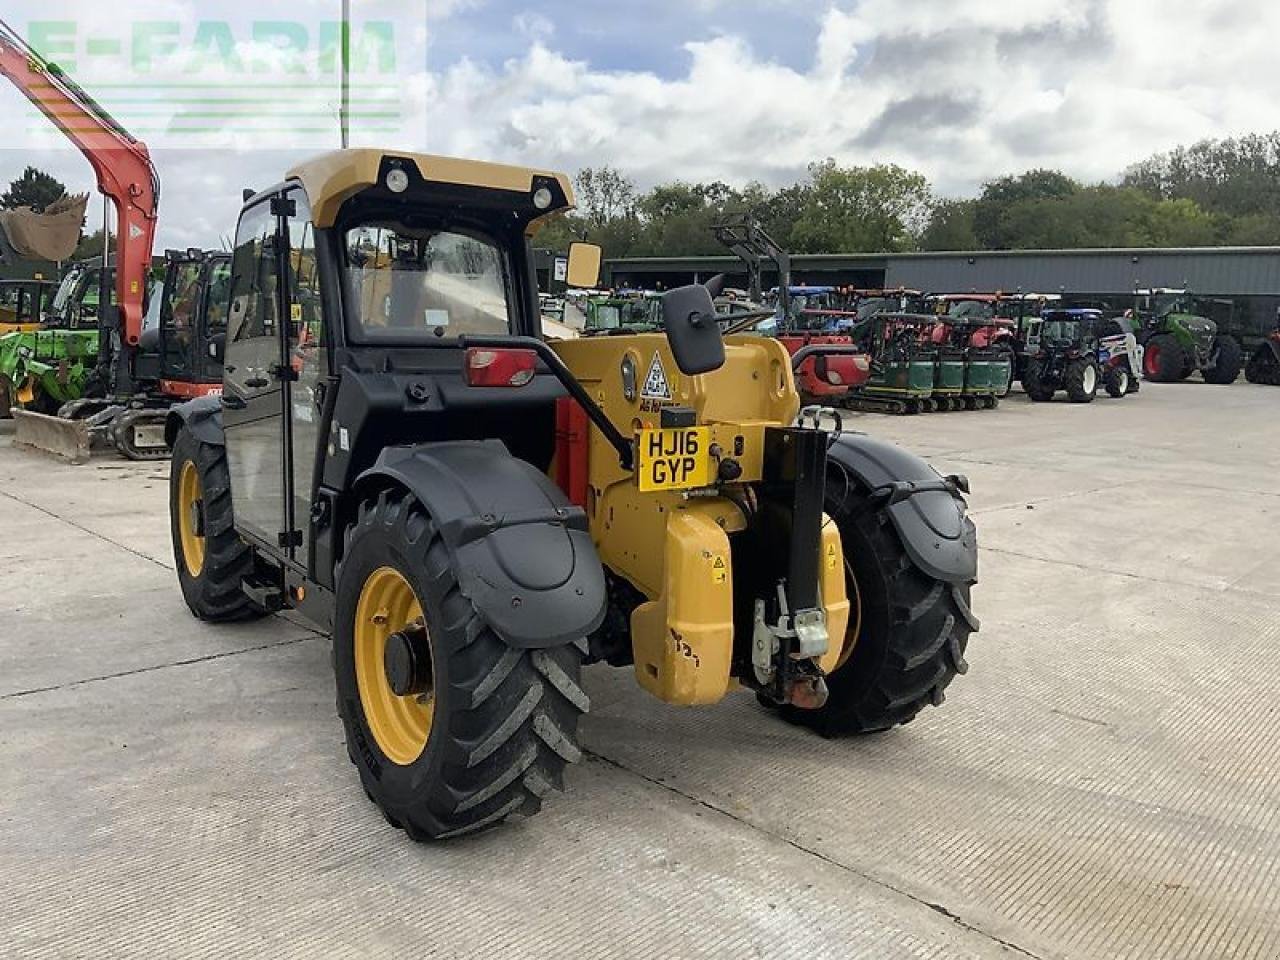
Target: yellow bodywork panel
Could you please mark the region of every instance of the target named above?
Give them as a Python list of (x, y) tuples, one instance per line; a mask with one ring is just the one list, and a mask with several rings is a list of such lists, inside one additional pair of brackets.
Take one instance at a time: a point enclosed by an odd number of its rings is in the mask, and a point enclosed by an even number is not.
[[(333, 227), (342, 204), (352, 196), (376, 183), (383, 159), (388, 156), (410, 160), (415, 163), (421, 176), (428, 183), (484, 188), (528, 194), (532, 191), (534, 177), (546, 177), (558, 181), (567, 201), (566, 207), (574, 205), (572, 185), (564, 174), (521, 167), (390, 150), (372, 149), (349, 149), (329, 152), (294, 167), (287, 175), (288, 179), (300, 181), (307, 194), (315, 225), (320, 228)], [(558, 211), (548, 210), (547, 215)]]
[[(687, 491), (642, 492), (637, 474), (621, 469), (616, 452), (593, 427), (589, 443), (588, 515), (593, 539), (606, 566), (636, 587), (647, 599), (632, 614), (631, 629), (636, 675), (641, 686), (665, 701), (678, 704), (712, 704), (723, 697), (732, 684), (734, 581), (729, 536), (746, 528), (742, 507), (722, 496), (690, 496)], [(786, 348), (773, 339), (739, 335), (726, 339), (726, 364), (716, 372), (686, 377), (677, 369), (665, 336), (654, 334), (621, 338), (599, 337), (553, 343), (553, 347), (625, 437), (660, 427), (661, 409), (672, 406), (692, 408), (712, 445), (742, 466), (741, 484), (758, 483), (762, 478), (766, 427), (792, 424), (800, 408)], [(840, 658), (850, 616), (839, 531), (826, 521), (822, 541), (821, 586), (831, 643), (821, 665), (832, 669)]]
[[(632, 645), (638, 684), (666, 702), (689, 705), (717, 703), (729, 689), (734, 634), (732, 561), (727, 533), (720, 521), (726, 519), (713, 503), (692, 503), (669, 513), (663, 531), (664, 581), (659, 595), (635, 609), (631, 619)], [(742, 528), (741, 516), (729, 531)]]
[[(731, 337), (726, 344), (726, 365), (717, 371), (690, 378), (679, 373), (664, 335), (656, 334), (621, 338), (595, 337), (550, 344), (621, 432), (629, 438), (659, 425), (663, 406), (692, 407), (700, 424), (710, 428), (712, 442), (743, 465), (742, 482), (761, 480), (765, 427), (792, 423), (800, 409), (786, 349), (776, 340), (758, 337)], [(616, 453), (597, 429), (592, 428), (589, 443), (589, 487), (587, 508), (593, 538), (605, 564), (628, 579), (650, 599), (659, 596), (664, 582), (666, 514), (690, 502), (682, 491), (641, 493), (635, 473), (622, 470)], [(729, 524), (741, 513), (737, 505), (718, 497), (712, 501)], [(635, 388), (629, 400), (624, 389), (624, 364), (630, 364)]]
[(819, 581), (829, 640), (828, 652), (818, 660), (818, 666), (826, 674), (833, 672), (845, 657), (847, 647), (851, 648), (857, 637), (848, 632), (852, 606), (847, 596), (844, 557), (839, 529), (831, 519), (824, 515), (820, 547), (821, 553)]

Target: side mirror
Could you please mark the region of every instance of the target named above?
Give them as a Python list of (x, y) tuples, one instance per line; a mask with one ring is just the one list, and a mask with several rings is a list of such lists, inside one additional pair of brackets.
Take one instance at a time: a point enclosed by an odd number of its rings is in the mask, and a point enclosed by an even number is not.
[(220, 364), (224, 362), (225, 355), (226, 333), (220, 333), (211, 337), (208, 346), (209, 356)]
[(682, 373), (691, 376), (713, 371), (722, 367), (725, 361), (725, 348), (712, 297), (707, 287), (696, 284), (667, 292), (662, 299), (664, 322), (667, 338), (677, 365)]
[(595, 288), (599, 281), (602, 262), (602, 249), (596, 245), (578, 242), (570, 245), (567, 273), (567, 286), (583, 289)]

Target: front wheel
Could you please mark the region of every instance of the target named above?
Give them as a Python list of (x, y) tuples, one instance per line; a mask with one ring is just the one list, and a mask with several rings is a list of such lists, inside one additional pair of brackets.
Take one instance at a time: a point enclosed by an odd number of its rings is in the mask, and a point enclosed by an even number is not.
[(1023, 388), (1025, 392), (1033, 402), (1047, 402), (1052, 401), (1055, 392), (1053, 388), (1044, 384), (1041, 378), (1039, 365), (1034, 362), (1028, 364), (1022, 379)]
[(1248, 383), (1268, 385), (1280, 385), (1280, 364), (1277, 360), (1275, 352), (1269, 343), (1265, 343), (1258, 347), (1245, 368), (1245, 375)]
[(1115, 364), (1108, 367), (1104, 375), (1104, 382), (1108, 395), (1114, 398), (1121, 398), (1131, 391), (1130, 379), (1127, 364)]
[(868, 512), (843, 484), (828, 483), (826, 510), (839, 527), (845, 556), (847, 592), (853, 606), (843, 657), (827, 680), (830, 697), (818, 711), (783, 708), (788, 719), (810, 725), (826, 736), (877, 732), (912, 721), (927, 705), (941, 705), (950, 682), (969, 668), (963, 656), (970, 636), (979, 626), (970, 609), (971, 583), (954, 584), (934, 579), (913, 564), (886, 510)]
[(1219, 385), (1227, 385), (1235, 382), (1239, 377), (1243, 363), (1243, 351), (1241, 345), (1232, 336), (1220, 335), (1215, 341), (1213, 355), (1214, 361), (1212, 365), (1204, 369), (1203, 376), (1207, 383)]
[(171, 458), (170, 495), (171, 534), (177, 573), (184, 598), (191, 612), (199, 619), (212, 622), (237, 621), (265, 615), (266, 611), (254, 604), (242, 590), (243, 579), (252, 574), (254, 566), (251, 549), (235, 533), (231, 492), (225, 447), (203, 443), (184, 427), (177, 435)]
[(1070, 400), (1075, 403), (1091, 403), (1096, 397), (1099, 381), (1097, 364), (1090, 358), (1079, 358), (1068, 365), (1065, 376), (1065, 386)]
[(344, 726), (349, 755), (367, 793), (391, 824), (421, 842), (476, 832), (516, 814), (532, 815), (550, 789), (562, 789), (563, 768), (581, 756), (575, 741), (579, 718), (590, 704), (579, 683), (582, 648), (574, 644), (543, 650), (513, 649), (484, 624), (459, 587), (458, 572), (432, 519), (415, 499), (402, 491), (389, 491), (362, 505), (357, 522), (347, 530), (343, 563), (338, 570), (333, 655), (339, 713)]

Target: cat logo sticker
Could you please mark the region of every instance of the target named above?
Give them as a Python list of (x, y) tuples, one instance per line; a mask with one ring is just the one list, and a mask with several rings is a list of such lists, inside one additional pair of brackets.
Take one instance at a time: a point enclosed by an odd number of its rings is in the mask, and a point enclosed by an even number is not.
[(671, 401), (673, 398), (669, 382), (659, 353), (655, 352), (654, 356), (641, 392), (641, 397), (648, 400)]

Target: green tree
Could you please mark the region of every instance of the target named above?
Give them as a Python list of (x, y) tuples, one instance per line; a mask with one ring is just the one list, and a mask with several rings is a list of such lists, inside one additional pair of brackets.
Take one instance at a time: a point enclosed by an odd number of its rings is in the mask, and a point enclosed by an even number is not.
[(833, 159), (810, 166), (811, 184), (805, 195), (790, 237), (790, 245), (795, 253), (837, 253), (915, 250), (932, 202), (929, 182), (921, 175), (892, 164), (867, 167), (839, 167)]
[(1234, 217), (1247, 217), (1259, 213), (1280, 214), (1280, 131), (1219, 140), (1205, 140), (1152, 157), (1133, 166), (1124, 174), (1123, 185), (1139, 189), (1156, 199), (1190, 199), (1208, 212), (1227, 214)]
[(920, 249), (930, 251), (964, 251), (981, 249), (974, 227), (975, 200), (941, 200), (934, 204), (928, 223), (920, 238)]
[(1016, 234), (1011, 232), (1005, 222), (1012, 207), (1032, 201), (1069, 197), (1082, 189), (1078, 183), (1060, 172), (1046, 169), (1035, 169), (1018, 176), (1007, 176), (986, 183), (974, 206), (974, 231), (979, 242), (985, 249), (1010, 249), (1027, 245), (1019, 243)]
[(19, 207), (29, 207), (38, 213), (44, 211), (46, 207), (66, 194), (65, 186), (52, 176), (32, 166), (27, 166), (22, 175), (11, 182), (9, 188), (0, 197), (0, 209), (13, 209)]

